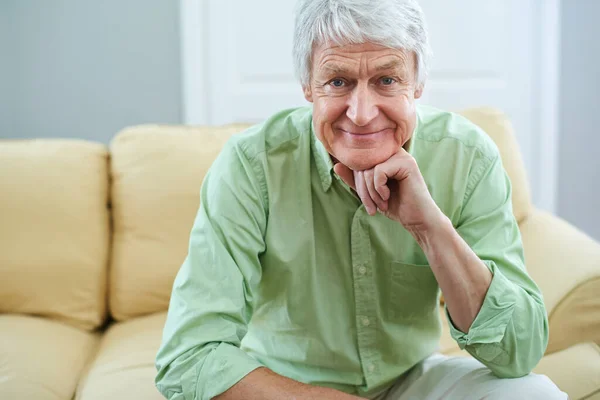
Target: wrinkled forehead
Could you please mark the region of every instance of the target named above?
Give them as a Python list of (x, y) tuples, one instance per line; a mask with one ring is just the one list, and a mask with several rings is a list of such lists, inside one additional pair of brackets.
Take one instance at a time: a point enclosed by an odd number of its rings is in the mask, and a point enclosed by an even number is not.
[(373, 43), (348, 44), (328, 43), (324, 43), (314, 47), (312, 55), (312, 65), (313, 73), (317, 74), (324, 73), (336, 73), (340, 74), (356, 72), (362, 67), (368, 69), (368, 72), (397, 71), (407, 71), (415, 69), (415, 56), (414, 52), (395, 48), (388, 47)]

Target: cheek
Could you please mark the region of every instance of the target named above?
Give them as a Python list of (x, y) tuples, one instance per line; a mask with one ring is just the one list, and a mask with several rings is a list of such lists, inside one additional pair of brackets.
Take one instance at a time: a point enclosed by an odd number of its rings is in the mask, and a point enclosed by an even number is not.
[(396, 102), (385, 109), (384, 111), (388, 118), (392, 120), (398, 127), (398, 131), (403, 141), (406, 141), (412, 133), (416, 123), (416, 103), (407, 98), (403, 98), (401, 103)]
[(410, 120), (414, 117), (416, 110), (416, 105), (415, 100), (410, 97), (406, 95), (402, 95), (386, 105), (386, 111), (389, 112), (389, 116), (394, 119), (400, 121)]
[(314, 102), (313, 107), (313, 118), (320, 124), (332, 124), (342, 116), (345, 115), (345, 101), (341, 98), (328, 98), (326, 97)]

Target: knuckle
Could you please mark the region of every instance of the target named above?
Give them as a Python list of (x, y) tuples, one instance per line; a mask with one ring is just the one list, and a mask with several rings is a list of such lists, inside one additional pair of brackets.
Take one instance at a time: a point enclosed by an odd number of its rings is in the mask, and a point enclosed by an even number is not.
[(407, 159), (411, 166), (415, 167), (417, 164), (416, 159), (410, 154), (408, 154), (407, 157)]

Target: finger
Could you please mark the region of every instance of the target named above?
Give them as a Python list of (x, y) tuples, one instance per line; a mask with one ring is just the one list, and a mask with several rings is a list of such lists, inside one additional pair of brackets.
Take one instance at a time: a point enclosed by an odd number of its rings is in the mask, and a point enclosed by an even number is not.
[(363, 203), (368, 214), (372, 216), (376, 214), (376, 205), (371, 198), (366, 187), (365, 179), (363, 171), (359, 171), (355, 173), (355, 180), (356, 190), (362, 202)]
[(383, 199), (375, 188), (374, 181), (374, 169), (366, 170), (364, 172), (365, 181), (368, 192), (371, 198), (375, 203), (379, 209), (383, 211), (387, 211), (387, 202)]
[(388, 177), (385, 172), (376, 166), (373, 170), (373, 182), (374, 188), (384, 201), (389, 200), (390, 194), (390, 190), (388, 184)]
[(356, 190), (355, 183), (354, 172), (342, 163), (336, 163), (334, 166), (334, 172), (349, 186), (353, 189)]
[(410, 154), (406, 153), (398, 153), (389, 159), (375, 167), (375, 185), (376, 189), (380, 188), (387, 183), (388, 179), (393, 179), (397, 181), (401, 181), (405, 179), (416, 170), (418, 172), (418, 167), (413, 157)]

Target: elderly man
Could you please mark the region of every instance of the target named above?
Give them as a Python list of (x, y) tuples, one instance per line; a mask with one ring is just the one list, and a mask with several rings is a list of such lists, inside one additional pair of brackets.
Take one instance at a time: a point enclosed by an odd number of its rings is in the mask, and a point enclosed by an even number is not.
[[(230, 140), (208, 172), (201, 190), (201, 204), (191, 235), (189, 253), (175, 281), (162, 346), (157, 357), (157, 387), (169, 399), (275, 400), (290, 399), (397, 399), (567, 398), (548, 378), (530, 373), (545, 351), (548, 338), (548, 323), (541, 293), (525, 270), (520, 234), (511, 210), (511, 187), (494, 143), (477, 127), (458, 115), (415, 104), (424, 88), (430, 51), (422, 10), (414, 0), (302, 0), (297, 9), (293, 52), (296, 69), (309, 107), (283, 111)], [(452, 337), (475, 358), (449, 358), (436, 353), (442, 329), (438, 309), (440, 290), (444, 297)]]

